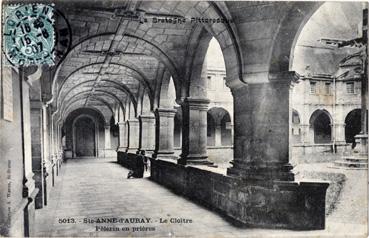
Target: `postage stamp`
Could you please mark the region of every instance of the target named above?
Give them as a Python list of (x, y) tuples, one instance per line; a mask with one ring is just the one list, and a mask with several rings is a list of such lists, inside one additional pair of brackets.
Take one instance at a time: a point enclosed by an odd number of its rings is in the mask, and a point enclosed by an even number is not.
[(54, 13), (53, 5), (39, 4), (23, 4), (21, 5), (10, 5), (4, 6), (3, 15), (3, 50), (7, 59), (6, 64), (16, 66), (43, 65), (54, 65), (54, 48), (55, 44), (54, 23), (53, 15)]

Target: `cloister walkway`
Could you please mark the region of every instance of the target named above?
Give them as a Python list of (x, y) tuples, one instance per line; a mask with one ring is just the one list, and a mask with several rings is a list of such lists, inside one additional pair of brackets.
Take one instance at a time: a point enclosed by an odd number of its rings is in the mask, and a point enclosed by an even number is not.
[[(100, 158), (86, 158), (70, 160), (63, 164), (61, 172), (55, 184), (54, 191), (49, 199), (49, 204), (42, 209), (36, 211), (36, 223), (35, 232), (36, 236), (87, 236), (91, 237), (98, 236), (108, 237), (113, 236), (120, 236), (181, 237), (185, 236), (208, 237), (264, 237), (274, 235), (273, 237), (290, 237), (294, 236), (305, 237), (330, 235), (332, 230), (342, 235), (347, 234), (354, 235), (357, 230), (353, 227), (336, 224), (328, 224), (328, 228), (323, 231), (295, 231), (242, 228), (235, 227), (219, 215), (177, 195), (146, 178), (142, 179), (126, 179), (128, 170), (115, 163), (115, 158), (106, 159)], [(83, 223), (87, 219), (96, 221), (103, 218), (122, 218), (119, 223)], [(192, 223), (160, 223), (160, 219), (170, 221), (170, 218), (175, 218), (192, 220)], [(150, 223), (126, 223), (125, 218), (139, 218), (140, 222), (149, 218)], [(121, 229), (118, 231), (96, 231), (97, 225), (102, 229)], [(147, 229), (147, 231), (132, 232), (134, 227), (140, 229)], [(74, 219), (76, 223), (62, 223), (69, 218), (70, 222)], [(123, 230), (123, 226), (130, 231)]]

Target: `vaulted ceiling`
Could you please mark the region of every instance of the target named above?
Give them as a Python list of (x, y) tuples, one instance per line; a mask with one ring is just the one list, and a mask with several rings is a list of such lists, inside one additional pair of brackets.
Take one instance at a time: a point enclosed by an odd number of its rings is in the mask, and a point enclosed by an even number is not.
[[(205, 57), (207, 46), (212, 37), (216, 38), (223, 52), (227, 76), (227, 83), (231, 88), (244, 83), (267, 82), (271, 71), (288, 71), (289, 56), (294, 39), (305, 20), (318, 7), (320, 3), (275, 2), (250, 2), (240, 1), (218, 2), (192, 1), (124, 1), (120, 0), (96, 1), (85, 1), (64, 1), (56, 2), (57, 16), (56, 23), (59, 40), (57, 51), (59, 56), (56, 66), (52, 68), (52, 97), (50, 101), (61, 119), (65, 118), (71, 111), (81, 107), (94, 107), (114, 114), (119, 106), (124, 110), (133, 105), (136, 115), (140, 114), (145, 94), (150, 100), (150, 105), (143, 106), (152, 108), (159, 107), (163, 94), (162, 89), (172, 77), (176, 90), (176, 95), (178, 100), (190, 95), (192, 91), (205, 91), (201, 81), (202, 61)], [(218, 19), (229, 19), (225, 22), (210, 23), (200, 19)], [(191, 22), (191, 18), (199, 18), (198, 22)], [(155, 19), (162, 19), (161, 23), (155, 23)], [(170, 18), (172, 22), (164, 22)]]

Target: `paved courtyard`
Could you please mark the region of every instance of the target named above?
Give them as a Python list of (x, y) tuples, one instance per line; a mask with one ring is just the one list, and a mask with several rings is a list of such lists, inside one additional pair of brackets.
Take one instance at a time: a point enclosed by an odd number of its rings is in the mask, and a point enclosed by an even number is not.
[[(61, 173), (57, 180), (48, 204), (45, 208), (36, 211), (36, 236), (86, 236), (93, 237), (97, 236), (142, 237), (182, 237), (186, 236), (203, 237), (336, 237), (348, 235), (352, 237), (365, 237), (365, 225), (333, 223), (328, 221), (327, 229), (323, 231), (297, 231), (239, 228), (232, 225), (221, 216), (175, 194), (163, 187), (151, 181), (147, 178), (141, 179), (125, 179), (129, 171), (116, 163), (114, 158), (108, 159), (90, 158), (70, 160), (63, 164)], [(103, 218), (109, 218), (111, 223), (104, 223)]]

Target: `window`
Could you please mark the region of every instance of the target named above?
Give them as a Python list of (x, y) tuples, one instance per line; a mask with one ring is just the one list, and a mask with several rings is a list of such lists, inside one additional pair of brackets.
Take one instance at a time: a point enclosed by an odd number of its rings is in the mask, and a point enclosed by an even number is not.
[(212, 77), (211, 76), (207, 76), (208, 89), (212, 89)]
[(316, 82), (310, 82), (310, 93), (312, 94), (316, 94)]
[(300, 120), (299, 115), (296, 111), (293, 111), (292, 114), (292, 123), (296, 124), (300, 124)]
[(325, 94), (330, 95), (331, 93), (331, 83), (325, 83)]
[(346, 83), (346, 92), (349, 94), (354, 94), (354, 82), (350, 82)]
[(300, 135), (300, 129), (297, 130), (297, 128), (292, 128), (292, 135), (296, 136)]

